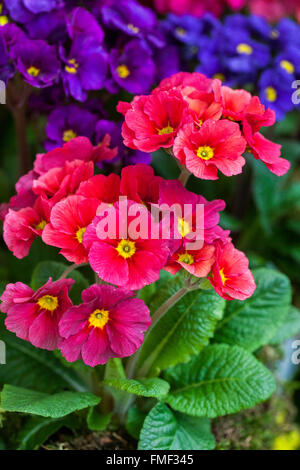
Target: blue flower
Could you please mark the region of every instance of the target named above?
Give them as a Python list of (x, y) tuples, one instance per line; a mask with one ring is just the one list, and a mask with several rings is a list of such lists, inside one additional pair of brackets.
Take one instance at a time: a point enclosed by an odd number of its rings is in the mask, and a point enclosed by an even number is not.
[(260, 96), (261, 102), (275, 111), (277, 120), (280, 120), (284, 118), (286, 113), (292, 110), (294, 106), (292, 100), (292, 90), (290, 82), (284, 80), (283, 78), (285, 74), (278, 68), (269, 69), (264, 72), (261, 76), (259, 83)]

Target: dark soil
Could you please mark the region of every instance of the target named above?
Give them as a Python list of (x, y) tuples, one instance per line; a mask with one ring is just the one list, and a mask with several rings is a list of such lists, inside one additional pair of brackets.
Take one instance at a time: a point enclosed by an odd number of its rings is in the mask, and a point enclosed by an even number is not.
[(57, 440), (48, 442), (48, 443), (41, 447), (45, 450), (132, 450), (136, 449), (136, 442), (124, 431), (112, 432), (106, 431), (104, 432), (94, 432), (81, 437), (70, 438), (70, 435), (66, 435), (62, 434), (58, 436)]

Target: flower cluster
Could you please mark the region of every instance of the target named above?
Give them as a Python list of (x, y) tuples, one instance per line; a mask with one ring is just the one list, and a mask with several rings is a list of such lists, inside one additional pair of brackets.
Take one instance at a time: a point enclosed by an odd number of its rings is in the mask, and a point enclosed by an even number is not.
[(212, 13), (217, 16), (221, 15), (226, 7), (228, 7), (234, 10), (237, 10), (241, 8), (245, 5), (245, 0), (213, 0), (215, 1), (207, 0), (154, 0), (154, 4), (157, 10), (161, 13), (167, 13), (172, 12), (172, 13), (180, 15), (189, 13), (194, 16), (201, 16), (205, 13), (208, 12)]
[(285, 174), (290, 166), (288, 161), (280, 157), (281, 146), (268, 140), (259, 131), (264, 126), (272, 126), (275, 121), (275, 113), (263, 105), (257, 97), (244, 90), (235, 90), (223, 85), (219, 79), (210, 79), (199, 73), (189, 73), (181, 72), (163, 80), (148, 96), (136, 96), (131, 103), (119, 102), (118, 109), (126, 117), (121, 131), (126, 146), (146, 152), (152, 152), (161, 148), (172, 149), (175, 158), (193, 174), (199, 178), (213, 180), (218, 178), (218, 172), (231, 176), (241, 173), (245, 160), (243, 154), (246, 150), (256, 158), (261, 160), (272, 172), (279, 176)]
[(283, 2), (282, 0), (248, 0), (247, 5), (251, 12), (257, 15), (261, 15), (271, 22), (277, 21), (287, 16), (296, 16), (300, 23), (300, 6), (298, 0), (287, 0)]
[[(99, 174), (97, 168), (104, 160), (116, 158), (116, 154), (105, 134), (102, 145), (94, 146), (87, 137), (76, 137), (44, 154), (37, 154), (32, 170), (17, 182), (15, 195), (8, 204), (1, 206), (4, 239), (8, 247), (18, 259), (27, 255), (34, 240), (40, 237), (45, 244), (59, 248), (61, 256), (78, 266), (87, 262), (103, 285), (96, 284), (83, 291), (81, 305), (72, 305), (69, 294), (73, 281), (63, 276), (54, 283), (51, 279), (36, 291), (21, 283), (9, 284), (2, 296), (1, 312), (6, 313), (6, 327), (37, 347), (53, 350), (59, 348), (66, 359), (71, 362), (80, 359), (90, 366), (105, 363), (111, 357), (124, 357), (132, 354), (142, 345), (144, 333), (151, 323), (149, 311), (143, 301), (135, 297), (138, 290), (158, 280), (162, 269), (174, 275), (183, 269), (198, 287), (212, 287), (224, 299), (244, 300), (252, 295), (256, 287), (246, 256), (233, 245), (230, 233), (219, 225), (220, 213), (226, 207), (223, 200), (208, 201), (202, 196), (188, 191), (179, 180), (165, 180), (155, 174), (151, 166), (144, 164), (135, 164), (124, 167), (119, 175), (115, 173)], [(243, 154), (246, 150), (265, 163), (272, 172), (280, 176), (288, 170), (289, 163), (280, 157), (280, 147), (260, 135), (261, 126), (270, 126), (275, 120), (275, 113), (263, 106), (258, 98), (243, 90), (233, 90), (199, 73), (192, 74), (183, 72), (163, 80), (151, 94), (136, 96), (131, 103), (119, 102), (118, 109), (125, 117), (122, 129), (124, 144), (134, 150), (148, 153), (163, 148), (173, 153), (184, 173), (188, 171), (201, 178), (216, 179), (219, 171), (228, 176), (240, 173), (245, 162)]]
[[(18, 0), (0, 1), (0, 79), (7, 83), (13, 82), (13, 78), (19, 74), (26, 83), (31, 86), (26, 93), (31, 94), (29, 101), (32, 111), (37, 110), (39, 114), (44, 111), (48, 115), (47, 136), (45, 146), (47, 150), (57, 147), (77, 136), (85, 136), (92, 140), (95, 145), (101, 145), (107, 134), (110, 135), (112, 149), (118, 147), (118, 158), (112, 163), (131, 164), (137, 162), (149, 163), (149, 158), (142, 153), (126, 151), (120, 139), (120, 125), (107, 119), (107, 115), (101, 108), (102, 100), (123, 90), (133, 94), (148, 92), (151, 86), (162, 78), (179, 70), (179, 58), (176, 46), (170, 46), (166, 55), (166, 40), (154, 12), (150, 9), (142, 6), (135, 0), (120, 0), (88, 1), (83, 9), (79, 0), (48, 0), (40, 1)], [(90, 93), (101, 90), (101, 93), (90, 99)]]
[(239, 14), (234, 14), (226, 17), (222, 22), (208, 14), (199, 19), (193, 16), (178, 16), (170, 14), (163, 23), (165, 30), (169, 35), (169, 41), (181, 46), (182, 69), (189, 69), (189, 63), (197, 63), (196, 71), (203, 73), (210, 77), (216, 77), (222, 80), (228, 86), (242, 87), (251, 85), (253, 91), (259, 94), (262, 103), (276, 111), (277, 120), (281, 119), (296, 106), (292, 99), (293, 92), (292, 85), (294, 81), (300, 78), (300, 26), (291, 19), (284, 18), (276, 25), (269, 24), (264, 18), (253, 15), (247, 16)]

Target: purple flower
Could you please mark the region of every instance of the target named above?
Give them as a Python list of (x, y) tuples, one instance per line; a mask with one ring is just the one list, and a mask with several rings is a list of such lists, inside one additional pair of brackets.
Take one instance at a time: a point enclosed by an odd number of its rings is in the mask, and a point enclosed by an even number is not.
[(98, 23), (94, 16), (85, 9), (80, 7), (73, 10), (67, 20), (67, 25), (68, 33), (71, 39), (73, 39), (79, 34), (83, 34), (87, 36), (92, 37), (101, 44), (104, 38), (104, 33), (101, 27)]
[(104, 85), (107, 73), (107, 53), (99, 42), (82, 34), (77, 34), (73, 41), (68, 54), (61, 45), (60, 50), (60, 56), (65, 64), (63, 72), (63, 81), (66, 94), (71, 96), (79, 101), (84, 101), (87, 97), (87, 91), (92, 90), (100, 90)]
[(10, 63), (8, 53), (7, 55), (5, 44), (3, 39), (0, 35), (0, 80), (7, 84), (10, 79), (14, 74), (14, 68), (12, 64)]
[(76, 105), (68, 105), (56, 109), (49, 115), (48, 122), (46, 129), (46, 133), (48, 139), (45, 143), (46, 150), (49, 151), (56, 147), (60, 147), (65, 143), (78, 136), (82, 136), (89, 137), (90, 141), (94, 132), (97, 120), (96, 116), (88, 111)]
[(60, 71), (60, 63), (57, 57), (55, 47), (48, 45), (46, 41), (38, 40), (34, 41), (29, 39), (23, 41), (12, 46), (10, 50), (10, 54), (18, 70), (23, 76), (25, 81), (31, 85), (38, 88), (42, 88), (50, 86), (55, 83), (58, 79)]
[(137, 38), (144, 38), (157, 47), (163, 47), (165, 43), (164, 38), (158, 31), (156, 15), (148, 8), (142, 6), (134, 0), (109, 0), (100, 8), (103, 22), (107, 27), (119, 30), (129, 36)]
[(292, 45), (287, 48), (282, 52), (278, 54), (275, 60), (275, 65), (279, 67), (287, 75), (286, 80), (292, 83), (295, 79), (295, 75), (299, 76), (300, 72), (300, 48), (299, 48)]
[(151, 51), (145, 43), (141, 41), (133, 39), (126, 44), (123, 49), (115, 49), (111, 50), (109, 59), (111, 72), (114, 80), (121, 87), (134, 94), (142, 94), (147, 92), (154, 81), (155, 67), (152, 57)]
[(25, 27), (28, 34), (32, 39), (40, 39), (47, 40), (54, 43), (67, 39), (66, 14), (64, 10), (58, 10), (52, 12), (46, 13), (42, 13), (34, 16), (32, 20), (25, 24)]
[(284, 118), (286, 113), (292, 110), (294, 106), (292, 101), (291, 84), (290, 80), (286, 80), (286, 73), (278, 67), (274, 69), (269, 69), (264, 72), (261, 77), (259, 81), (260, 96), (261, 102), (275, 111), (277, 120), (280, 120)]
[(21, 23), (26, 23), (32, 20), (36, 14), (48, 12), (57, 9), (64, 7), (64, 0), (6, 0), (5, 4), (9, 12), (9, 14), (14, 21)]

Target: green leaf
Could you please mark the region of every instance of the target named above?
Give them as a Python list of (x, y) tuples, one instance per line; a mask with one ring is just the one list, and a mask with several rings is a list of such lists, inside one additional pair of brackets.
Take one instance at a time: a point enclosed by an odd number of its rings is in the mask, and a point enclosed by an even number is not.
[(168, 393), (170, 387), (168, 383), (162, 379), (158, 378), (145, 378), (137, 380), (129, 379), (112, 379), (107, 379), (103, 382), (107, 385), (129, 393), (134, 394), (141, 396), (148, 397), (160, 398), (164, 396)]
[(139, 450), (212, 450), (215, 446), (215, 440), (210, 431), (210, 421), (206, 418), (189, 416), (181, 413), (172, 411), (164, 403), (158, 403), (149, 413), (144, 422), (140, 435)]
[(5, 444), (3, 439), (0, 434), (0, 450), (5, 450), (6, 446), (5, 448)]
[(106, 429), (110, 422), (112, 415), (112, 413), (103, 414), (99, 413), (95, 407), (91, 407), (89, 410), (87, 417), (87, 421), (88, 427), (91, 431), (103, 431)]
[(259, 268), (253, 272), (256, 281), (257, 287), (252, 297), (244, 301), (231, 301), (227, 303), (224, 317), (222, 321), (218, 324), (215, 336), (215, 340), (221, 343), (234, 344), (239, 345), (250, 351), (254, 351), (263, 345), (268, 344), (278, 328), (284, 320), (290, 307), (291, 297), (291, 288), (289, 279), (283, 274), (275, 270), (264, 268)]
[(240, 411), (251, 407), (267, 399), (275, 391), (275, 381), (270, 371), (251, 354), (238, 346), (218, 345), (210, 345), (187, 364), (181, 364), (168, 370), (165, 375), (166, 380), (170, 383), (172, 389), (164, 400), (174, 409), (195, 416), (204, 416), (212, 418)]
[(56, 358), (52, 352), (40, 349), (33, 346), (29, 343), (18, 338), (13, 334), (7, 331), (2, 323), (0, 326), (0, 338), (5, 342), (6, 348), (6, 364), (0, 366), (0, 383), (6, 383), (39, 391), (51, 393), (63, 389), (72, 389), (78, 391), (86, 391), (88, 387), (73, 369), (65, 367), (60, 360)]
[(5, 385), (1, 393), (1, 407), (4, 411), (28, 413), (44, 417), (59, 418), (63, 417), (71, 413), (88, 407), (97, 405), (100, 401), (100, 398), (90, 393), (74, 392), (62, 392), (51, 395), (23, 388), (9, 385)]
[(138, 440), (140, 435), (140, 432), (142, 428), (146, 415), (147, 414), (143, 412), (135, 405), (131, 407), (130, 407), (127, 415), (125, 427), (128, 432), (134, 439)]
[[(181, 362), (185, 362), (189, 360), (191, 356), (197, 354), (204, 347), (208, 344), (209, 340), (213, 335), (216, 324), (222, 318), (225, 302), (212, 290), (209, 291), (198, 290), (188, 293), (167, 312), (156, 324), (150, 332), (142, 347), (138, 366), (149, 367), (150, 373), (157, 374), (161, 370)], [(184, 281), (180, 278), (176, 278), (159, 290), (150, 306), (151, 311), (154, 312), (161, 304), (182, 287)]]
[(74, 416), (69, 416), (62, 418), (55, 419), (32, 416), (23, 427), (21, 431), (17, 437), (19, 443), (18, 450), (35, 450), (39, 448), (45, 441), (63, 427), (67, 427), (73, 430), (76, 425), (76, 421)]
[[(31, 285), (32, 289), (36, 290), (48, 281), (51, 276), (53, 281), (58, 280), (68, 267), (68, 265), (63, 263), (51, 261), (43, 261), (38, 264), (34, 270), (31, 281)], [(74, 303), (81, 303), (81, 292), (88, 287), (88, 281), (84, 277), (79, 271), (74, 270), (69, 273), (67, 277), (76, 280), (70, 291), (70, 296)]]
[(300, 310), (293, 306), (289, 310), (287, 315), (284, 321), (280, 326), (273, 337), (272, 337), (269, 344), (279, 344), (290, 338), (291, 338), (300, 332)]

